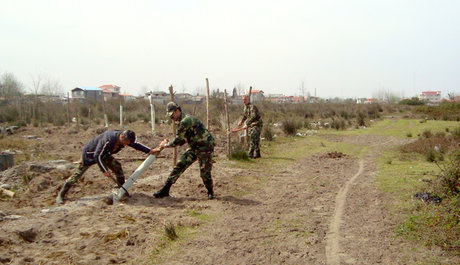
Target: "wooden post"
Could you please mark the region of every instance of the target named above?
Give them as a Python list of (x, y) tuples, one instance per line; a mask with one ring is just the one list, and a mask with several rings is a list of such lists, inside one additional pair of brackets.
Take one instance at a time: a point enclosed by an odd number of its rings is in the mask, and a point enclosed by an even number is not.
[(79, 130), (79, 125), (80, 121), (79, 114), (79, 100), (77, 100), (76, 107), (76, 127), (78, 133)]
[(228, 111), (227, 100), (227, 93), (225, 88), (224, 92), (224, 96), (225, 108), (227, 124), (227, 155), (229, 159), (231, 154), (230, 151), (230, 144), (231, 146), (230, 139), (231, 141), (230, 132), (230, 124)]
[(151, 121), (152, 135), (154, 135), (155, 125), (155, 113), (153, 101), (152, 97), (152, 93), (151, 95), (150, 93), (149, 98), (151, 113)]
[(206, 80), (206, 109), (207, 117), (206, 115), (207, 119), (207, 129), (210, 130), (210, 126), (209, 109), (209, 82), (207, 77)]
[(122, 102), (122, 98), (120, 95), (120, 104), (119, 102), (120, 108), (120, 129), (123, 130), (123, 109)]
[[(245, 138), (246, 144), (249, 148), (249, 130), (250, 129), (246, 128), (246, 136)], [(251, 96), (252, 90), (252, 86), (250, 86), (248, 96), (249, 103), (251, 103)]]
[(108, 119), (106, 113), (105, 98), (104, 93), (102, 96), (103, 111), (104, 119), (105, 127), (108, 128)]
[(67, 120), (69, 128), (71, 124), (70, 113), (70, 99), (69, 92), (67, 92)]
[[(173, 154), (173, 165), (174, 167), (177, 161), (177, 147), (174, 147)], [(169, 88), (171, 102), (174, 102), (174, 96), (173, 87), (171, 84)], [(174, 120), (172, 123), (172, 129), (173, 137), (177, 136), (176, 135), (176, 124)]]

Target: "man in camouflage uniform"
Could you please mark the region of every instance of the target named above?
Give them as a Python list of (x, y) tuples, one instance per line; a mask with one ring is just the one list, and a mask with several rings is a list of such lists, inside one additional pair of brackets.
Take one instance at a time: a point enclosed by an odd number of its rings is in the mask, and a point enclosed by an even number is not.
[(56, 203), (60, 204), (64, 203), (65, 195), (74, 184), (78, 181), (88, 168), (94, 164), (98, 164), (99, 168), (105, 176), (114, 180), (109, 170), (110, 169), (116, 176), (116, 181), (119, 186), (123, 185), (125, 181), (123, 170), (121, 164), (112, 155), (117, 153), (127, 145), (139, 151), (150, 154), (155, 154), (161, 151), (160, 148), (151, 149), (146, 146), (136, 142), (136, 137), (134, 132), (130, 130), (123, 131), (115, 130), (109, 130), (95, 137), (83, 148), (81, 161), (77, 165), (74, 174), (66, 180), (56, 198)]
[(187, 115), (183, 113), (180, 106), (172, 101), (167, 104), (167, 116), (169, 117), (175, 122), (179, 123), (176, 136), (173, 140), (165, 139), (160, 143), (160, 149), (173, 147), (182, 145), (186, 142), (189, 144), (190, 148), (182, 155), (170, 174), (163, 188), (157, 192), (154, 193), (154, 197), (161, 198), (169, 196), (170, 187), (175, 183), (180, 176), (194, 161), (198, 160), (200, 165), (200, 176), (207, 190), (208, 198), (213, 200), (215, 197), (213, 190), (213, 183), (211, 175), (212, 165), (212, 160), (215, 142), (214, 138), (200, 120), (190, 115)]
[[(232, 129), (233, 132), (237, 132), (243, 130), (248, 129), (249, 133), (250, 143), (249, 148), (249, 152), (248, 154), (249, 158), (261, 158), (260, 151), (260, 137), (262, 129), (263, 123), (261, 116), (257, 107), (250, 103), (249, 96), (245, 95), (242, 98), (244, 105), (245, 105), (242, 119), (234, 129)], [(242, 126), (244, 122), (246, 125)]]

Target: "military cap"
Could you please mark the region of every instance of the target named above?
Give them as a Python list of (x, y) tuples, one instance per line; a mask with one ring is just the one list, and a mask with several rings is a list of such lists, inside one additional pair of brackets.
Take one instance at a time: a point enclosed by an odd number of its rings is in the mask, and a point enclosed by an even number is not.
[(169, 117), (171, 117), (171, 116), (175, 110), (180, 108), (178, 104), (174, 102), (169, 102), (167, 105), (167, 111), (166, 115)]

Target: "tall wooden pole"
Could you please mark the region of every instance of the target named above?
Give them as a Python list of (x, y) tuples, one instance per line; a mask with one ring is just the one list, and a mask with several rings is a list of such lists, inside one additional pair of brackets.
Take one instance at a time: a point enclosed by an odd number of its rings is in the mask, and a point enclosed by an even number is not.
[(67, 92), (67, 121), (69, 128), (71, 124), (70, 113), (70, 99), (69, 92)]
[[(245, 140), (248, 147), (249, 147), (249, 128), (246, 128), (246, 136)], [(252, 85), (251, 87), (250, 85), (248, 96), (249, 103), (251, 103)]]
[(122, 102), (122, 98), (120, 95), (119, 99), (120, 99), (119, 103), (120, 107), (120, 129), (123, 130), (123, 109)]
[(209, 82), (207, 77), (206, 80), (206, 104), (207, 120), (207, 129), (210, 130), (210, 125), (209, 108)]
[(224, 96), (225, 108), (227, 124), (227, 155), (229, 159), (230, 157), (230, 138), (230, 124), (228, 111), (227, 100), (227, 93), (225, 88), (224, 92)]
[[(177, 149), (178, 148), (174, 147), (173, 154), (173, 165), (174, 167), (177, 161)], [(171, 84), (169, 88), (171, 102), (174, 102), (174, 96), (173, 87)], [(175, 137), (176, 133), (176, 125), (174, 120), (172, 123), (172, 129), (173, 137)]]
[(151, 121), (152, 135), (154, 135), (155, 127), (155, 113), (153, 101), (152, 96), (152, 92), (149, 96), (150, 107), (151, 111)]
[(79, 98), (76, 103), (76, 129), (78, 133), (79, 129), (80, 121), (79, 112), (80, 107), (79, 102)]
[(104, 119), (105, 127), (108, 128), (108, 120), (106, 112), (105, 99), (104, 93), (102, 96), (103, 110)]

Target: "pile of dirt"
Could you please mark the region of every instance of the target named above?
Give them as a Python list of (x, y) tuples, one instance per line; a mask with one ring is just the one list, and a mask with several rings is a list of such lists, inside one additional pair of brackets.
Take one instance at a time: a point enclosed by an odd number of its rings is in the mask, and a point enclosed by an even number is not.
[(321, 155), (321, 158), (330, 158), (334, 159), (343, 158), (347, 156), (347, 155), (341, 152), (335, 151), (331, 152), (329, 152), (325, 154)]

